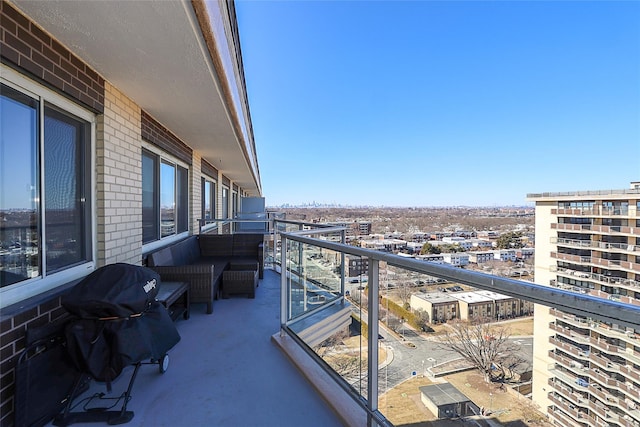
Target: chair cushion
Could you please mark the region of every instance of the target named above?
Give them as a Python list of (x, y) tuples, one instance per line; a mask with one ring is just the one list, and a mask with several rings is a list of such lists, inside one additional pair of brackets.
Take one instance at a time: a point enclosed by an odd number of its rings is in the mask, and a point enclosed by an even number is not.
[(171, 246), (171, 251), (173, 259), (174, 265), (190, 265), (197, 261), (200, 257), (200, 251), (197, 236), (192, 236)]
[(231, 257), (233, 253), (233, 235), (213, 235), (203, 234), (198, 237), (201, 257)]
[(258, 248), (259, 244), (263, 242), (264, 236), (260, 234), (234, 234), (233, 237), (233, 257), (257, 257), (258, 253)]
[(172, 253), (171, 248), (164, 248), (150, 254), (147, 259), (147, 263), (149, 267), (158, 266), (170, 266), (174, 265)]

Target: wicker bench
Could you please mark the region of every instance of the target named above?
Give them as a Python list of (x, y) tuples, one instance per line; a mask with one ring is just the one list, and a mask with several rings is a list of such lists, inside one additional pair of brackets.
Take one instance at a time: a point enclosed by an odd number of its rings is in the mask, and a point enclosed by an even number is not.
[(207, 303), (207, 313), (213, 313), (213, 301), (218, 298), (222, 285), (224, 271), (232, 268), (236, 270), (257, 270), (259, 279), (263, 274), (263, 242), (264, 236), (260, 234), (247, 234), (225, 235), (204, 234), (197, 236), (193, 236), (148, 254), (146, 258), (146, 265), (159, 273), (163, 281), (184, 282), (190, 282), (190, 303)]

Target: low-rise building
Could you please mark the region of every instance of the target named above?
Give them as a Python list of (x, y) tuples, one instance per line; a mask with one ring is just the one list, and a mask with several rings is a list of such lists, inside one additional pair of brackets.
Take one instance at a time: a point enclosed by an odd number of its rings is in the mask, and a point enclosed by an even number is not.
[(500, 249), (498, 250), (490, 251), (494, 254), (494, 259), (502, 261), (516, 261), (517, 259), (516, 249)]
[(450, 383), (440, 383), (421, 387), (419, 388), (421, 393), (421, 400), (427, 409), (433, 413), (438, 418), (456, 418), (474, 415), (479, 413), (479, 408), (463, 393)]
[(365, 240), (361, 240), (360, 244), (363, 248), (379, 250), (390, 252), (395, 252), (406, 247), (407, 243), (406, 241), (398, 239), (390, 239), (382, 238), (384, 239)]
[(494, 307), (493, 311), (494, 315), (493, 319), (500, 320), (507, 318), (518, 317), (530, 314), (533, 310), (533, 304), (528, 302), (528, 301), (505, 295), (489, 290), (479, 290), (475, 293), (488, 297), (494, 301)]
[(345, 259), (348, 267), (346, 270), (349, 277), (358, 277), (361, 275), (367, 275), (368, 273), (369, 259), (365, 257), (362, 257), (347, 255)]
[(535, 254), (535, 249), (533, 248), (519, 248), (521, 249), (516, 249), (516, 257), (521, 260), (525, 260), (533, 258)]
[(469, 255), (463, 251), (458, 253), (448, 253), (442, 254), (445, 263), (458, 267), (461, 267), (469, 264)]
[(494, 300), (491, 298), (477, 292), (470, 291), (470, 292), (453, 293), (451, 296), (458, 300), (459, 308), (459, 316), (461, 320), (472, 320), (476, 318), (493, 318), (495, 314), (494, 305)]
[(493, 252), (485, 251), (469, 251), (467, 253), (469, 257), (469, 261), (470, 263), (481, 264), (490, 261), (494, 260), (494, 254)]
[(444, 263), (444, 258), (443, 254), (426, 254), (424, 255), (417, 255), (416, 258), (417, 259), (423, 260), (429, 262)]
[(458, 317), (459, 310), (458, 307), (458, 300), (449, 294), (442, 292), (431, 292), (427, 293), (420, 293), (411, 295), (410, 303), (411, 309), (415, 311), (419, 309), (425, 311), (429, 316), (429, 322), (433, 324), (445, 322)]

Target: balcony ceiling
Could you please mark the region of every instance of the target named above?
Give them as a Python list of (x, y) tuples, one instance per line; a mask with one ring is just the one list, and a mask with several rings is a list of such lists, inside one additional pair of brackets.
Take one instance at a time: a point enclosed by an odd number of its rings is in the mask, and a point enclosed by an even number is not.
[(172, 131), (228, 177), (253, 195), (260, 195), (260, 185), (242, 149), (244, 142), (237, 136), (208, 50), (191, 4), (186, 1), (68, 1), (51, 0), (45, 1), (17, 0), (12, 2), (62, 43), (166, 127)]

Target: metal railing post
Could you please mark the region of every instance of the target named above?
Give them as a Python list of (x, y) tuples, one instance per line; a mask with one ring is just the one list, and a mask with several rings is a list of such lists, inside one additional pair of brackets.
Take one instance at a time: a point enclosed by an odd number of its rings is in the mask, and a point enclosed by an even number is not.
[(287, 322), (288, 317), (287, 314), (287, 285), (286, 262), (286, 255), (287, 250), (286, 248), (287, 240), (285, 236), (281, 235), (281, 291), (280, 314), (280, 324), (281, 322), (280, 333), (281, 337), (285, 336), (284, 328)]
[[(378, 410), (378, 366), (379, 352), (378, 354), (379, 318), (379, 261), (374, 259), (369, 259), (368, 274), (368, 305), (367, 309), (368, 313), (368, 369), (367, 373), (368, 377), (367, 402), (370, 414)], [(378, 425), (369, 414), (368, 419), (368, 426)]]
[[(342, 251), (340, 252), (341, 256), (341, 290), (340, 292), (343, 298), (344, 297), (345, 295), (345, 271), (347, 267), (345, 263), (346, 257), (345, 253)], [(346, 231), (342, 229), (341, 234), (341, 242), (342, 244), (346, 244)], [(344, 303), (344, 299), (343, 299), (343, 303)]]

